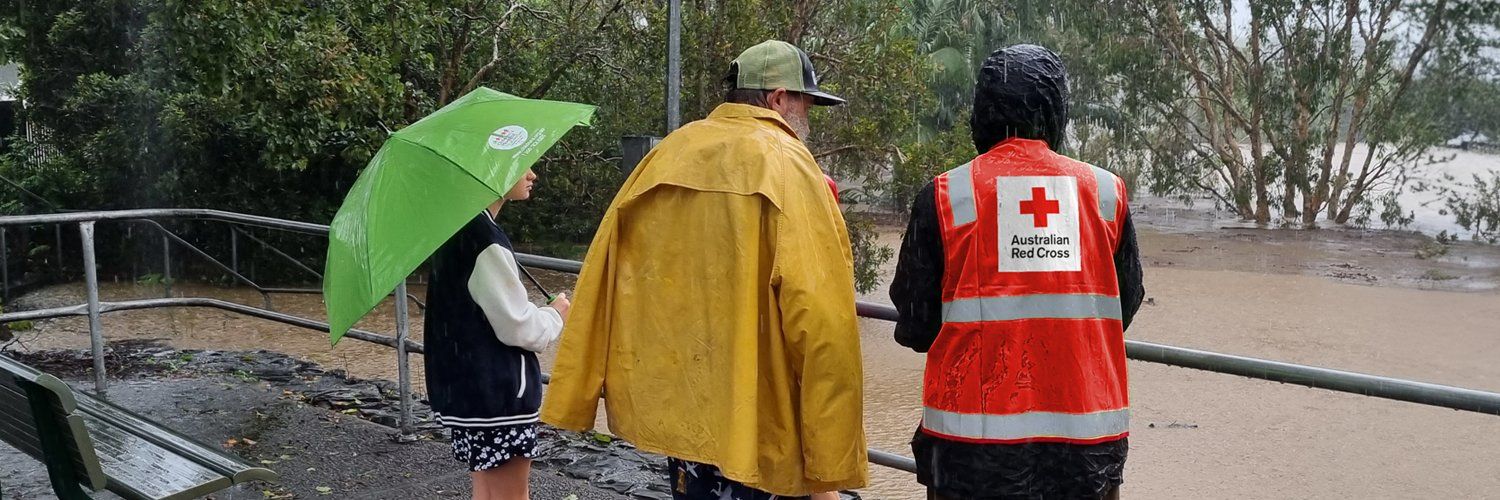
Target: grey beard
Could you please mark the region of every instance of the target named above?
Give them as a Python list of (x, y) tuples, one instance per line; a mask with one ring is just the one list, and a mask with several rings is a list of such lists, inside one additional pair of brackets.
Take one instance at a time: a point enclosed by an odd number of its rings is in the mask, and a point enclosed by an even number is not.
[(804, 117), (787, 117), (787, 123), (797, 137), (801, 140), (805, 142), (810, 134), (810, 126), (807, 119)]

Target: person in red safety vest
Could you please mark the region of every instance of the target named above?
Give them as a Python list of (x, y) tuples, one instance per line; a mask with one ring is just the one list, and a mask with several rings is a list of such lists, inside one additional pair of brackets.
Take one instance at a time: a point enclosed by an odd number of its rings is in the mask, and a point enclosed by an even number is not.
[(912, 443), (919, 479), (933, 499), (1027, 498), (1118, 498), (1128, 446), (1129, 410), (1124, 333), (1144, 295), (1139, 257), (1123, 182), (1111, 172), (1059, 154), (1066, 136), (1068, 91), (1066, 72), (1057, 54), (1036, 45), (1016, 45), (996, 51), (984, 62), (976, 87), (970, 128), (979, 157), (936, 177), (916, 195), (889, 295), (900, 314), (894, 336), (899, 343), (927, 355), (923, 389), (923, 417)]

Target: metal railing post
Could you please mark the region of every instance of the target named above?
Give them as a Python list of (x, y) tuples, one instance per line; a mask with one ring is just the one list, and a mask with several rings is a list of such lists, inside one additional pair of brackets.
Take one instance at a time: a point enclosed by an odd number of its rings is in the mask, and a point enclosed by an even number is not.
[(411, 409), (411, 390), (408, 349), (406, 344), (409, 332), (407, 296), (407, 288), (404, 278), (395, 291), (395, 302), (397, 327), (396, 346), (398, 369), (399, 417), (399, 433), (396, 440), (404, 442), (415, 440)]
[(87, 304), (93, 362), (94, 366), (95, 392), (99, 397), (107, 399), (107, 387), (104, 358), (104, 342), (100, 317), (100, 307), (94, 239), (94, 222), (86, 221), (79, 224), (82, 246), (87, 296)]
[(0, 226), (0, 290), (0, 303), (8, 303), (10, 298), (9, 280), (8, 251), (7, 233), (6, 228)]
[(680, 53), (681, 27), (681, 0), (670, 0), (668, 7), (669, 11), (668, 28), (668, 48), (666, 102), (666, 133), (670, 134), (680, 126), (681, 114), (680, 106), (681, 94), (681, 57)]
[(162, 236), (163, 248), (163, 260), (164, 268), (162, 281), (164, 285), (164, 298), (170, 298), (172, 294), (171, 287), (172, 275), (171, 264), (170, 239), (165, 235)]
[(235, 273), (239, 273), (238, 262), (239, 264), (238, 241), (238, 232), (235, 227), (230, 226), (231, 246), (231, 268)]
[(55, 265), (60, 270), (63, 265), (63, 246), (62, 223), (54, 225), (56, 241), (56, 261)]

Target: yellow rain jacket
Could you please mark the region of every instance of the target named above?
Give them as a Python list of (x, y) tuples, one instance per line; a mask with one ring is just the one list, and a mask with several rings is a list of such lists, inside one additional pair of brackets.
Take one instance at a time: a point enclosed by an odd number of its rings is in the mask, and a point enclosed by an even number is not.
[(689, 124), (664, 139), (625, 182), (602, 221), (583, 266), (542, 410), (542, 420), (563, 429), (593, 429), (599, 397), (605, 398), (609, 429), (643, 450), (719, 467), (727, 478), (773, 494), (793, 496), (866, 486), (868, 478), (862, 416), (862, 373), (849, 239), (841, 213), (812, 155), (775, 111), (747, 105), (722, 104), (707, 119)]

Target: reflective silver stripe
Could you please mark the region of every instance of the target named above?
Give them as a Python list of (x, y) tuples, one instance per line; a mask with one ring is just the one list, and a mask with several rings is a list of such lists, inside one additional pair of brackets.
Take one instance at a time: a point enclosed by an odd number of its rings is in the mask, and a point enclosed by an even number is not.
[(924, 408), (923, 428), (940, 434), (962, 438), (988, 440), (1017, 440), (1035, 438), (1058, 438), (1084, 440), (1104, 438), (1122, 435), (1129, 431), (1129, 409), (1080, 414), (1045, 412), (1031, 412), (1007, 415), (961, 414), (931, 408)]
[(1107, 170), (1096, 166), (1092, 166), (1096, 179), (1098, 187), (1099, 209), (1101, 215), (1105, 221), (1114, 221), (1116, 216), (1118, 196), (1115, 176)]
[(944, 303), (942, 307), (944, 322), (951, 323), (1049, 318), (1066, 319), (1121, 319), (1121, 307), (1118, 297), (1090, 294), (1048, 294), (1044, 295), (1033, 295), (960, 299)]
[(954, 227), (962, 226), (975, 221), (977, 217), (971, 170), (971, 163), (967, 163), (947, 172), (947, 196), (953, 220)]

